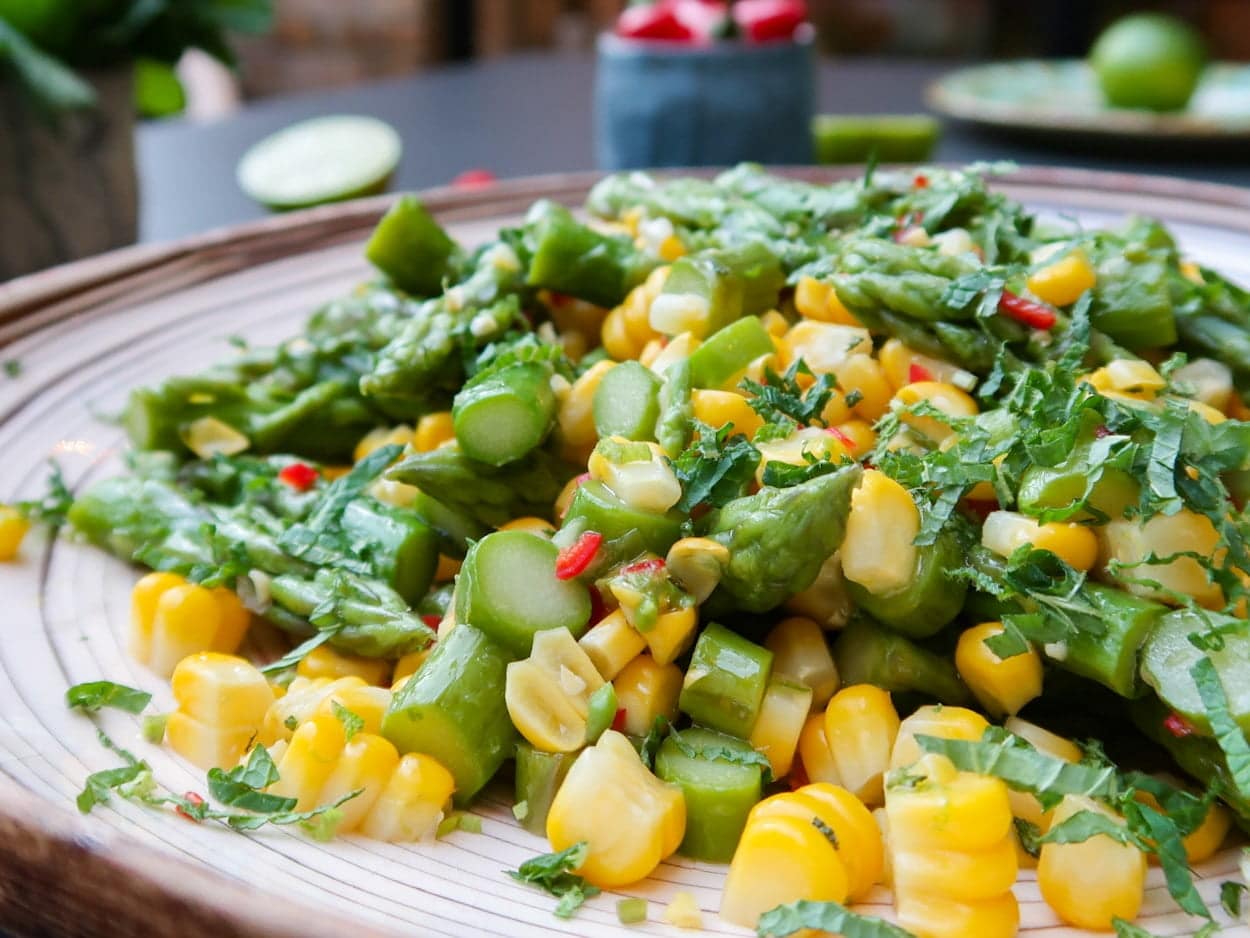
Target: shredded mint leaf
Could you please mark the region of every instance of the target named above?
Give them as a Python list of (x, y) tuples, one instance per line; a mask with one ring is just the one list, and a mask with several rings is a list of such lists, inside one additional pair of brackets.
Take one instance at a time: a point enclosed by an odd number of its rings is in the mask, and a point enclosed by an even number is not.
[(645, 766), (649, 769), (653, 768), (655, 758), (662, 743), (669, 733), (670, 729), (670, 724), (667, 718), (662, 715), (657, 715), (642, 742), (640, 748), (640, 757)]
[(916, 938), (911, 932), (878, 918), (855, 913), (835, 902), (823, 902), (803, 900), (779, 906), (761, 915), (757, 927), (757, 935), (761, 938), (784, 938), (806, 928), (839, 935), (843, 938)]
[(326, 642), (335, 635), (336, 629), (328, 628), (322, 629), (280, 658), (259, 668), (262, 674), (274, 674), (295, 666), (301, 661), (312, 651)]
[(731, 423), (717, 430), (699, 421), (695, 421), (694, 428), (697, 439), (674, 461), (674, 468), (682, 488), (682, 497), (676, 507), (686, 513), (701, 505), (718, 508), (743, 494), (753, 478), (761, 458), (759, 451), (741, 434), (733, 434)]
[(1038, 838), (1038, 844), (1071, 844), (1082, 843), (1096, 836), (1106, 836), (1122, 844), (1129, 844), (1141, 848), (1145, 847), (1121, 821), (1097, 811), (1083, 810), (1077, 812), (1062, 822), (1054, 825), (1045, 834)]
[(1225, 912), (1231, 917), (1239, 920), (1241, 916), (1243, 897), (1250, 889), (1246, 884), (1230, 880), (1222, 882), (1220, 888), (1220, 903)]
[[(763, 384), (744, 378), (740, 386), (748, 395), (748, 405), (768, 423), (793, 423), (804, 427), (816, 423), (824, 425), (821, 415), (833, 394), (836, 382), (832, 374), (815, 375), (801, 358), (791, 364), (784, 374), (779, 375), (770, 368), (765, 368)], [(797, 378), (801, 375), (813, 379), (805, 391)]]
[(268, 813), (242, 814), (226, 814), (210, 813), (209, 817), (216, 817), (222, 819), (233, 829), (240, 831), (249, 831), (257, 829), (267, 824), (282, 826), (294, 824), (303, 824), (322, 815), (336, 811), (343, 804), (361, 794), (364, 789), (356, 789), (332, 803), (302, 812), (280, 811)]
[(289, 812), (297, 804), (297, 799), (270, 794), (261, 790), (279, 780), (279, 772), (264, 745), (257, 745), (252, 750), (246, 763), (226, 771), (220, 768), (211, 768), (208, 773), (209, 794), (216, 800), (227, 806), (260, 813), (271, 814)]
[(808, 462), (801, 466), (774, 460), (766, 463), (762, 477), (763, 485), (776, 488), (786, 488), (801, 484), (814, 478), (835, 472), (844, 465), (844, 461), (835, 462), (827, 458), (817, 458), (805, 453)]
[(69, 508), (73, 505), (74, 498), (65, 481), (60, 466), (55, 463), (50, 463), (50, 471), (47, 481), (47, 491), (41, 498), (20, 502), (15, 506), (19, 512), (32, 521), (44, 523), (54, 528), (58, 528), (64, 526)]
[(1022, 848), (1029, 856), (1036, 858), (1040, 856), (1040, 842), (1041, 832), (1039, 826), (1022, 818), (1014, 818), (1013, 823)]
[(1230, 713), (1228, 697), (1213, 663), (1208, 657), (1203, 657), (1194, 664), (1190, 673), (1196, 684), (1215, 738), (1225, 755), (1230, 775), (1239, 795), (1250, 799), (1250, 746), (1245, 735)]
[(140, 713), (151, 700), (151, 694), (125, 685), (105, 680), (77, 684), (69, 688), (66, 693), (67, 706), (93, 713), (104, 707), (110, 707), (134, 714)]
[(16, 359), (8, 359), (3, 362), (3, 371), (6, 377), (13, 379), (20, 377), (23, 371), (23, 366), (20, 360)]
[(332, 713), (343, 725), (346, 737), (349, 740), (364, 729), (365, 723), (364, 719), (349, 709), (341, 705), (337, 700), (332, 700)]
[(562, 851), (540, 855), (524, 862), (517, 870), (507, 872), (513, 879), (536, 886), (559, 899), (555, 912), (558, 917), (570, 918), (586, 899), (599, 894), (600, 890), (572, 872), (584, 863), (589, 847), (588, 842), (582, 841)]
[(1114, 797), (1117, 790), (1117, 774), (1114, 766), (1073, 763), (1042, 753), (1000, 728), (990, 727), (980, 741), (954, 740), (922, 735), (916, 737), (916, 741), (923, 751), (947, 756), (959, 770), (997, 776), (1013, 789), (1034, 794), (1045, 809), (1053, 807), (1067, 794), (1076, 794), (1107, 799)]

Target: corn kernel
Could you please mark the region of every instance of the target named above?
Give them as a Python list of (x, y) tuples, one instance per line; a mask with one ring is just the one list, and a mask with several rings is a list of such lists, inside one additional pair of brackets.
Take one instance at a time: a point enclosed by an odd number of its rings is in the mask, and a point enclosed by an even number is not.
[(869, 332), (861, 327), (857, 327), (805, 319), (793, 325), (784, 338), (790, 364), (800, 359), (816, 374), (836, 374), (842, 387), (843, 367), (854, 354), (871, 354), (872, 346)]
[(166, 590), (157, 598), (151, 629), (151, 640), (148, 666), (158, 674), (169, 675), (182, 659), (197, 652), (214, 649), (222, 622), (223, 606), (213, 591), (197, 584), (183, 583)]
[(673, 579), (700, 604), (705, 602), (718, 585), (728, 565), (730, 557), (728, 549), (719, 542), (700, 537), (686, 537), (678, 540), (670, 547), (666, 559), (666, 568)]
[(392, 427), (382, 427), (372, 430), (359, 440), (354, 449), (353, 456), (353, 462), (359, 462), (381, 447), (387, 445), (394, 445), (407, 446), (413, 442), (413, 428), (405, 424)]
[[(1208, 578), (1206, 569), (1191, 556), (1180, 556), (1164, 564), (1143, 564), (1152, 555), (1160, 558), (1191, 552), (1198, 556), (1209, 557), (1218, 564), (1224, 552), (1219, 549), (1219, 535), (1209, 518), (1185, 508), (1172, 515), (1157, 515), (1147, 520), (1114, 520), (1095, 529), (1100, 545), (1100, 561), (1105, 566), (1114, 561), (1128, 566), (1126, 588), (1130, 593), (1167, 602), (1176, 602), (1171, 594), (1179, 593), (1191, 597), (1203, 606), (1216, 607), (1223, 603), (1222, 589)], [(1146, 579), (1161, 584), (1161, 591), (1145, 584), (1131, 581), (1135, 579)]]
[(1007, 788), (1002, 781), (994, 777), (959, 771), (943, 756), (928, 753), (906, 770), (910, 780), (920, 775), (922, 780), (907, 787), (887, 787), (886, 807), (893, 850), (908, 849), (943, 849), (975, 852), (989, 849), (1007, 838), (1013, 826)]
[(697, 389), (692, 392), (692, 407), (694, 418), (716, 429), (732, 423), (734, 433), (741, 433), (750, 438), (763, 426), (763, 419), (752, 409), (744, 396), (735, 392), (727, 391)]
[(809, 686), (775, 678), (768, 685), (748, 740), (754, 749), (764, 754), (769, 761), (773, 778), (784, 778), (790, 772), (800, 736), (811, 709), (812, 691)]
[(315, 711), (318, 714), (337, 715), (336, 705), (359, 717), (363, 722), (361, 732), (380, 735), (382, 719), (393, 697), (392, 689), (386, 687), (354, 685), (340, 688), (322, 700)]
[(584, 634), (579, 642), (605, 681), (614, 679), (627, 664), (647, 648), (646, 639), (630, 625), (622, 611), (617, 609), (603, 619)]
[(776, 309), (765, 311), (759, 318), (766, 331), (772, 338), (778, 338), (783, 337), (790, 327), (790, 322)]
[[(1082, 842), (1069, 844), (1047, 843), (1042, 846), (1037, 873), (1037, 882), (1043, 898), (1061, 920), (1076, 927), (1104, 931), (1111, 931), (1113, 918), (1118, 917), (1130, 921), (1136, 918), (1143, 901), (1147, 864), (1144, 854), (1132, 845), (1117, 842), (1105, 834), (1098, 834)], [(1054, 811), (1054, 823), (1061, 823), (1079, 812), (1088, 811), (1111, 817), (1116, 816), (1098, 801), (1081, 796), (1067, 795)]]
[(675, 664), (661, 664), (645, 653), (636, 656), (617, 674), (613, 681), (619, 708), (625, 710), (624, 733), (636, 736), (645, 736), (651, 729), (657, 716), (663, 716), (671, 723), (677, 719), (679, 697), (684, 678), (682, 670)]
[(843, 544), (840, 551), (843, 575), (875, 595), (889, 595), (906, 587), (913, 578), (917, 560), (917, 552), (914, 541), (920, 530), (920, 515), (913, 498), (903, 486), (879, 470), (866, 470), (852, 497)]
[(251, 740), (255, 738), (273, 701), (273, 692), (260, 672), (244, 659), (213, 652), (202, 652), (184, 658), (173, 671), (171, 685), (178, 709), (170, 715), (166, 728), (166, 736), (171, 748), (200, 768), (233, 765), (238, 761)]
[(971, 390), (977, 383), (976, 375), (948, 362), (912, 350), (895, 337), (886, 341), (877, 354), (888, 381), (895, 391), (907, 385), (920, 381), (935, 381), (949, 383), (965, 391)]
[(799, 737), (798, 755), (809, 781), (841, 785), (841, 779), (826, 737), (824, 712), (810, 714)]
[(340, 759), (347, 741), (343, 724), (334, 716), (320, 714), (303, 723), (292, 735), (277, 767), (280, 778), (268, 789), (273, 794), (296, 799), (295, 811), (308, 811), (318, 806), (320, 793)]
[(956, 648), (955, 661), (958, 671), (983, 707), (993, 716), (1013, 715), (1041, 694), (1043, 677), (1042, 661), (1036, 649), (1031, 647), (1023, 653), (1002, 659), (986, 644), (986, 640), (1005, 632), (1000, 622), (988, 622), (967, 629), (961, 635)]
[[(789, 679), (812, 689), (811, 709), (822, 709), (839, 687), (839, 677), (823, 631), (815, 621), (804, 617), (790, 617), (777, 624), (768, 635), (764, 645), (774, 654), (772, 676)], [(785, 773), (773, 773), (778, 777)]]
[(604, 376), (615, 366), (615, 362), (605, 360), (596, 363), (575, 380), (569, 392), (560, 403), (557, 418), (562, 441), (564, 445), (579, 454), (587, 455), (597, 439), (593, 415), (593, 402), (595, 394)]
[(170, 589), (186, 584), (185, 578), (171, 572), (153, 572), (145, 575), (136, 582), (131, 594), (131, 624), (129, 644), (129, 651), (136, 660), (146, 664), (151, 656), (152, 637), (157, 605), (161, 597)]
[(651, 370), (657, 374), (662, 375), (673, 365), (688, 358), (701, 345), (701, 341), (693, 333), (683, 332), (671, 338), (648, 365)]
[(800, 315), (812, 320), (852, 326), (862, 325), (851, 311), (842, 303), (834, 287), (810, 277), (803, 277), (795, 289), (795, 305)]
[(1098, 560), (1098, 540), (1093, 530), (1083, 525), (1064, 522), (1050, 522), (1042, 524), (1023, 514), (1006, 511), (994, 511), (987, 516), (982, 531), (982, 545), (1000, 555), (1006, 557), (1025, 544), (1031, 545), (1034, 549), (1051, 551), (1078, 571), (1089, 571)]
[(285, 740), (291, 737), (296, 727), (310, 719), (319, 709), (326, 699), (349, 688), (368, 686), (360, 677), (352, 676), (337, 679), (319, 678), (312, 679), (297, 676), (289, 685), (285, 694), (274, 701), (265, 714), (260, 737), (261, 742), (268, 745), (279, 740)]
[(963, 902), (932, 893), (919, 893), (898, 899), (896, 905), (899, 924), (920, 938), (966, 938), (971, 935), (980, 938), (1015, 938), (1019, 930), (1020, 916), (1018, 903), (1012, 893), (1001, 894), (992, 899), (976, 902)]
[(877, 440), (877, 434), (866, 420), (852, 419), (837, 424), (836, 428), (844, 445), (850, 440), (848, 451), (852, 459), (859, 460), (865, 457), (875, 447)]
[(920, 735), (972, 741), (979, 740), (989, 725), (983, 716), (966, 708), (940, 705), (922, 706), (901, 722), (898, 734), (891, 754), (890, 769), (902, 768), (913, 764), (922, 757), (923, 752), (914, 738)]
[(761, 459), (756, 471), (756, 479), (762, 486), (765, 469), (770, 462), (776, 462), (799, 466), (807, 466), (811, 459), (830, 459), (836, 462), (850, 454), (837, 437), (820, 428), (804, 427), (796, 430), (785, 438), (761, 442), (757, 446)]
[(444, 555), (440, 554), (434, 577), (434, 583), (447, 583), (452, 581), (458, 574), (462, 565), (462, 560)]
[(702, 929), (702, 914), (694, 897), (691, 893), (684, 891), (679, 891), (665, 909), (663, 915), (665, 921), (677, 927), (685, 929)]
[(350, 676), (360, 677), (367, 684), (382, 685), (390, 675), (391, 665), (385, 660), (358, 657), (342, 654), (324, 644), (315, 648), (300, 660), (296, 670), (298, 675), (309, 678), (318, 678), (323, 677), (332, 679)]
[(872, 685), (861, 684), (844, 687), (830, 700), (825, 713), (825, 734), (842, 785), (870, 806), (881, 804), (883, 795), (883, 777), (890, 764), (891, 753), (901, 724), (888, 693)]
[(853, 354), (844, 361), (836, 372), (838, 387), (844, 394), (858, 393), (860, 399), (853, 409), (854, 415), (873, 424), (888, 411), (893, 391), (879, 363), (870, 354)]
[(431, 756), (418, 753), (410, 753), (403, 756), (362, 822), (359, 832), (370, 838), (392, 842), (411, 842), (433, 837), (454, 790), (454, 780), (450, 772)]
[(509, 714), (518, 731), (537, 749), (547, 752), (573, 752), (585, 744), (589, 698), (604, 682), (588, 655), (566, 628), (556, 628), (535, 633), (531, 654), (527, 659), (510, 663), (507, 667), (505, 698)]
[(1078, 249), (1072, 251), (1062, 258), (1033, 272), (1026, 281), (1027, 289), (1039, 299), (1054, 306), (1066, 306), (1073, 303), (1096, 284), (1096, 272), (1084, 253)]
[(12, 561), (17, 555), (23, 540), (30, 527), (29, 521), (15, 508), (5, 505), (0, 505), (0, 562)]
[(333, 769), (323, 785), (316, 800), (319, 805), (333, 804), (354, 792), (360, 792), (339, 806), (341, 817), (336, 831), (346, 834), (358, 828), (384, 790), (399, 762), (399, 755), (394, 745), (375, 733), (364, 732), (357, 734), (347, 742)]
[[(949, 417), (957, 419), (976, 416), (980, 411), (976, 403), (965, 391), (949, 383), (934, 381), (922, 381), (906, 385), (895, 393), (894, 400), (906, 409), (924, 401)], [(955, 432), (948, 422), (934, 416), (923, 416), (903, 410), (900, 414), (901, 420), (914, 430), (939, 443)]]

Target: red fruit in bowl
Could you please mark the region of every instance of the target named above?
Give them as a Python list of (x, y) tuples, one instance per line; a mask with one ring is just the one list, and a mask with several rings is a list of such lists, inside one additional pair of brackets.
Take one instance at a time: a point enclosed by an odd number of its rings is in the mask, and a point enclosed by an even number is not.
[(752, 42), (761, 42), (791, 39), (795, 31), (807, 18), (807, 7), (804, 0), (738, 0), (732, 7), (734, 19), (743, 35)]
[(673, 11), (678, 20), (688, 28), (698, 40), (711, 41), (721, 37), (730, 23), (728, 4), (717, 0), (677, 0), (673, 5)]
[(694, 33), (677, 15), (674, 4), (665, 0), (657, 3), (639, 6), (630, 6), (621, 13), (617, 21), (616, 32), (619, 36), (636, 39), (676, 41), (688, 41), (694, 38)]

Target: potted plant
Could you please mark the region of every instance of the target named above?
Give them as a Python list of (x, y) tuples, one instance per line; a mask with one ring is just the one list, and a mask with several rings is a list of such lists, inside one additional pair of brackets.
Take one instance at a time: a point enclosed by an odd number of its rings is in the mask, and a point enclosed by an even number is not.
[(133, 140), (135, 112), (150, 116), (180, 111), (184, 97), (172, 67), (187, 48), (199, 48), (229, 64), (234, 61), (226, 37), (232, 31), (266, 30), (271, 20), (270, 0), (0, 0), (0, 282), (35, 270), (133, 242), (137, 234), (138, 201)]
[(601, 168), (612, 170), (643, 167), (728, 165), (742, 161), (798, 164), (812, 162), (811, 124), (814, 102), (814, 35), (803, 0), (641, 0), (635, 0), (622, 12), (614, 31), (599, 37), (596, 94), (596, 148)]

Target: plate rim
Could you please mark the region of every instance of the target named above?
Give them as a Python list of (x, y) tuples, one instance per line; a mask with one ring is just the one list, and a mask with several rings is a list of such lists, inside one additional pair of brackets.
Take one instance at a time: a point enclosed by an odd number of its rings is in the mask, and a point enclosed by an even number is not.
[[(952, 79), (980, 72), (993, 72), (1014, 67), (1070, 65), (1084, 63), (1082, 59), (1007, 59), (956, 68), (928, 82), (924, 94), (926, 103), (941, 114), (959, 121), (980, 126), (1036, 132), (1062, 130), (1107, 140), (1127, 140), (1149, 135), (1170, 142), (1210, 142), (1229, 143), (1250, 139), (1250, 116), (1242, 123), (1232, 127), (1216, 121), (1196, 118), (1186, 113), (1157, 113), (1141, 110), (1108, 108), (1096, 115), (1071, 112), (1033, 112), (1019, 104), (994, 101), (952, 87)], [(1213, 64), (1242, 65), (1230, 62)], [(1249, 64), (1243, 66), (1250, 72)]]
[[(293, 936), (358, 934), (368, 936), (398, 933), (289, 899), (253, 890), (207, 865), (191, 863), (57, 803), (41, 798), (0, 770), (0, 870), (21, 872), (18, 883), (53, 884), (71, 871), (75, 883), (98, 887), (89, 897), (80, 888), (62, 890), (55, 909), (27, 890), (0, 890), (0, 922), (30, 926), (32, 918), (14, 919), (15, 914), (50, 916), (62, 925), (87, 921), (118, 923), (118, 919), (100, 919), (99, 897), (111, 883), (120, 904), (142, 920), (151, 934)], [(104, 307), (125, 308), (127, 296), (137, 290), (145, 301), (257, 265), (362, 239), (397, 196), (387, 195), (295, 212), (223, 228), (160, 245), (138, 245), (0, 284), (0, 347), (71, 317)], [(1218, 226), (1250, 232), (1250, 189), (1163, 176), (1034, 165), (1002, 178), (1004, 184), (1042, 190), (1059, 197), (1070, 187), (1181, 200), (1219, 212)], [(435, 215), (446, 220), (465, 221), (522, 211), (536, 195), (579, 201), (603, 172), (577, 172), (524, 177), (472, 192), (442, 187), (418, 193)], [(859, 176), (862, 166), (772, 168), (789, 177), (828, 181)], [(717, 170), (676, 170), (656, 175), (709, 175)], [(171, 269), (181, 274), (162, 290), (158, 277)]]

